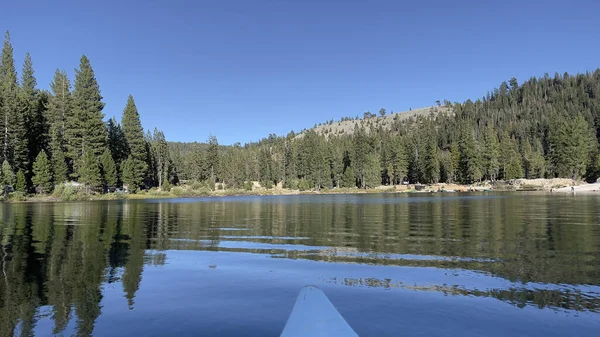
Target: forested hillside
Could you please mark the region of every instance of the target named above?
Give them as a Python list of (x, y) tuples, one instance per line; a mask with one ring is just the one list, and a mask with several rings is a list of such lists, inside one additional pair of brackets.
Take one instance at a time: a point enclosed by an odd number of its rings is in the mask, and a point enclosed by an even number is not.
[(211, 189), (217, 182), (226, 188), (247, 188), (250, 181), (259, 181), (266, 188), (282, 183), (284, 187), (301, 190), (341, 187), (372, 188), (383, 184), (455, 182), (469, 184), (485, 180), (552, 177), (595, 180), (599, 174), (600, 100), (600, 70), (587, 74), (546, 76), (531, 79), (519, 85), (514, 78), (480, 99), (463, 103), (437, 102), (438, 107), (409, 114), (386, 115), (384, 108), (377, 114), (365, 113), (364, 118), (345, 118), (338, 122), (330, 121), (298, 134), (291, 132), (285, 136), (271, 135), (255, 143), (220, 146), (216, 138), (211, 135), (206, 143), (168, 143), (160, 130), (144, 132), (133, 97), (127, 99), (120, 123), (114, 119), (104, 121), (102, 95), (89, 60), (83, 55), (72, 84), (65, 71), (56, 70), (49, 91), (38, 90), (30, 54), (25, 55), (19, 80), (15, 66), (10, 37), (7, 32), (2, 50), (0, 64), (0, 181), (22, 193), (47, 193), (69, 181), (78, 181), (90, 192), (100, 192), (125, 184), (132, 190), (160, 187), (166, 189), (181, 182), (203, 182)]
[(165, 180), (171, 179), (173, 171), (169, 158), (168, 145), (162, 132), (155, 129), (153, 133), (144, 133), (133, 97), (129, 96), (123, 111), (121, 124), (114, 119), (104, 122), (102, 95), (89, 60), (86, 56), (82, 56), (72, 85), (65, 71), (56, 70), (49, 92), (37, 88), (31, 55), (26, 54), (19, 80), (16, 70), (10, 36), (7, 31), (2, 49), (0, 63), (0, 161), (2, 165), (0, 179), (7, 192), (11, 187), (22, 193), (34, 192), (47, 193), (66, 181), (78, 181), (90, 192), (103, 190), (125, 184), (132, 190), (162, 185)]
[(221, 148), (213, 147), (213, 154), (200, 144), (181, 144), (171, 147), (171, 152), (182, 180), (208, 179), (207, 168), (211, 168), (213, 175), (228, 186), (239, 187), (247, 180), (259, 180), (265, 187), (280, 182), (288, 188), (313, 189), (340, 187), (355, 187), (365, 188), (408, 181), (415, 183), (455, 182), (469, 184), (485, 180), (556, 177), (596, 180), (599, 169), (598, 140), (600, 133), (600, 69), (592, 73), (572, 75), (567, 74), (532, 78), (519, 85), (516, 79), (501, 83), (499, 87), (481, 99), (459, 103), (446, 102), (430, 115), (421, 114), (410, 118), (392, 118), (391, 125), (385, 125), (375, 114), (367, 113), (364, 119), (346, 118), (342, 121), (353, 120), (354, 132), (329, 131), (328, 125), (335, 126), (337, 122), (330, 121), (310, 130), (302, 132), (303, 136), (298, 138), (293, 132), (284, 137), (272, 135), (256, 143)]

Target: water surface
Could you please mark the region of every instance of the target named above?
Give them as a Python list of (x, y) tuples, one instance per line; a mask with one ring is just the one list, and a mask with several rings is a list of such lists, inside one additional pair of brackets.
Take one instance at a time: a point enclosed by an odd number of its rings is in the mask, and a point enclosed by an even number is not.
[(600, 198), (593, 196), (564, 196), (533, 194), (479, 194), (411, 195), (403, 194), (208, 198), (138, 201), (20, 204), (0, 205), (0, 336), (92, 336), (279, 336), (301, 287), (310, 283), (321, 287), (350, 324), (362, 336), (598, 336), (600, 326)]

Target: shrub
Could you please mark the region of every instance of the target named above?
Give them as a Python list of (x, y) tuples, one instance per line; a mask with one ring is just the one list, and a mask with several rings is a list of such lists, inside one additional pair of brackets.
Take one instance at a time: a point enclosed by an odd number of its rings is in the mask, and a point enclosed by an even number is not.
[(26, 194), (21, 191), (16, 191), (8, 194), (8, 199), (11, 201), (26, 201), (27, 199), (27, 198)]
[(244, 190), (251, 191), (252, 191), (253, 187), (253, 185), (251, 181), (245, 181), (244, 184)]
[(181, 197), (186, 195), (186, 191), (184, 187), (182, 186), (176, 186), (171, 189), (171, 193), (175, 195), (176, 196)]
[(286, 180), (286, 188), (292, 189), (294, 190), (298, 189), (299, 181), (298, 179), (290, 179)]
[(301, 179), (298, 184), (298, 188), (300, 191), (304, 191), (312, 189), (311, 188), (310, 183), (306, 180), (305, 179)]
[(83, 186), (75, 186), (67, 184), (58, 184), (54, 189), (53, 196), (57, 198), (65, 201), (69, 201), (82, 200), (86, 198), (87, 194)]
[(217, 189), (219, 190), (223, 190), (224, 189), (224, 185), (222, 183), (218, 183), (217, 185)]
[(267, 180), (265, 181), (261, 184), (264, 188), (269, 189), (273, 188), (273, 182), (271, 180)]
[(167, 180), (165, 180), (162, 187), (162, 190), (166, 192), (170, 192), (172, 187), (169, 181)]

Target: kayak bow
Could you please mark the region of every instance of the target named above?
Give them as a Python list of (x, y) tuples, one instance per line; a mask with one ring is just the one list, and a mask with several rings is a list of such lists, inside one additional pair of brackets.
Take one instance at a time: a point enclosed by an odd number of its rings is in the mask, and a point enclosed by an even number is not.
[(329, 336), (350, 337), (359, 337), (356, 333), (345, 320), (321, 290), (314, 286), (306, 286), (301, 290), (293, 308), (289, 318), (280, 337), (304, 337), (308, 336), (321, 337)]

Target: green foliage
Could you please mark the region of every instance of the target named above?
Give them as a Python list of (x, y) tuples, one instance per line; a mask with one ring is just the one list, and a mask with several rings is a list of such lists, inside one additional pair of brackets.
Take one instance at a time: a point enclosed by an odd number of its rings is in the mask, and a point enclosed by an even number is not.
[(162, 190), (166, 192), (172, 191), (171, 190), (172, 187), (169, 181), (167, 180), (165, 180), (162, 186)]
[(217, 169), (219, 165), (219, 145), (216, 137), (210, 134), (208, 141), (208, 147), (206, 157), (207, 165), (208, 169), (207, 176), (209, 176), (212, 182), (215, 182), (216, 178)]
[[(102, 112), (104, 105), (98, 84), (93, 70), (89, 60), (84, 54), (80, 61), (80, 67), (76, 71), (74, 87), (72, 94), (72, 99), (74, 112), (67, 122), (67, 140), (70, 150), (70, 157), (76, 161), (84, 156), (87, 152), (91, 152), (95, 156), (100, 156), (106, 147), (107, 131), (103, 119), (104, 116)], [(81, 168), (86, 165), (80, 165)]]
[(308, 180), (304, 179), (300, 179), (298, 185), (298, 189), (301, 191), (306, 191), (311, 189), (311, 184)]
[(243, 186), (244, 190), (248, 191), (252, 191), (253, 189), (253, 185), (251, 181), (245, 181)]
[(142, 177), (139, 176), (136, 167), (136, 160), (130, 156), (123, 162), (121, 166), (122, 176), (122, 181), (124, 185), (126, 185), (131, 192), (134, 193), (138, 190), (142, 182)]
[(13, 202), (20, 202), (27, 201), (27, 196), (24, 192), (20, 191), (14, 191), (16, 192), (9, 193), (8, 196), (8, 200), (12, 201)]
[(555, 121), (550, 133), (550, 149), (552, 169), (555, 176), (566, 177), (578, 179), (583, 176), (590, 161), (590, 154), (593, 148), (592, 144), (597, 144), (588, 124), (580, 113), (573, 119), (564, 119)]
[(439, 182), (440, 178), (440, 156), (439, 149), (436, 143), (436, 139), (434, 135), (430, 135), (427, 144), (424, 161), (424, 181), (428, 183), (435, 183)]
[(478, 181), (482, 178), (481, 164), (479, 155), (480, 153), (474, 136), (474, 132), (470, 127), (466, 125), (462, 127), (459, 144), (460, 158), (459, 169), (461, 173), (461, 181), (466, 184), (471, 184)]
[(345, 168), (342, 178), (342, 180), (341, 187), (346, 188), (350, 188), (357, 187), (356, 180), (356, 174), (354, 168), (351, 166)]
[(484, 173), (488, 179), (494, 180), (498, 177), (500, 165), (499, 161), (500, 151), (500, 145), (497, 136), (490, 123), (488, 125), (485, 134), (484, 138), (483, 159)]
[(27, 183), (26, 178), (22, 170), (18, 170), (16, 176), (16, 183), (15, 190), (19, 192), (21, 192), (25, 194), (27, 193)]
[[(65, 71), (55, 70), (49, 92), (38, 90), (31, 54), (25, 54), (19, 86), (10, 35), (7, 31), (0, 58), (0, 134), (0, 162), (6, 161), (13, 171), (20, 171), (26, 183), (34, 177), (34, 163), (39, 152), (46, 151), (53, 183), (59, 185), (70, 177), (84, 183), (89, 187), (95, 189), (98, 183), (98, 171), (83, 154), (91, 152), (97, 159), (107, 148), (111, 151), (116, 173), (120, 164), (130, 156), (134, 159), (133, 166), (135, 189), (145, 184), (149, 187), (166, 183), (178, 183), (178, 170), (170, 159), (169, 146), (161, 132), (157, 131), (151, 140), (158, 146), (152, 149), (145, 138), (137, 109), (131, 96), (124, 112), (123, 128), (114, 118), (104, 123), (102, 95), (90, 62), (85, 55), (81, 57), (79, 67), (76, 71), (73, 89)], [(107, 177), (107, 184), (116, 185), (112, 167), (107, 171), (103, 164), (101, 175)], [(216, 180), (220, 156), (217, 156), (213, 176)], [(242, 182), (244, 178), (242, 174), (237, 174), (235, 181)], [(14, 181), (14, 174), (5, 174), (6, 179)], [(48, 190), (45, 180), (42, 185)]]
[(53, 179), (55, 184), (66, 182), (68, 177), (68, 167), (66, 161), (65, 154), (59, 140), (53, 138), (51, 141), (51, 166), (53, 173)]
[[(11, 165), (15, 164), (14, 159), (15, 146), (19, 147), (17, 150), (17, 156), (21, 155), (23, 150), (26, 150), (26, 143), (23, 145), (23, 135), (25, 131), (25, 127), (21, 109), (19, 105), (17, 75), (14, 62), (13, 51), (9, 33), (7, 30), (5, 37), (0, 60), (0, 130), (3, 130), (1, 142), (0, 160), (4, 161), (8, 161)], [(17, 166), (21, 167), (22, 163), (16, 162)]]
[(502, 175), (505, 180), (515, 179), (523, 177), (522, 158), (519, 153), (518, 148), (518, 143), (516, 139), (509, 137), (507, 132), (504, 132), (500, 142), (501, 152), (500, 151), (502, 166)]
[(71, 185), (64, 183), (63, 184), (59, 184), (54, 187), (53, 197), (54, 197), (60, 200), (66, 201), (70, 201), (83, 200), (87, 198), (87, 194), (84, 189), (78, 186)]
[(52, 174), (51, 169), (50, 162), (45, 151), (42, 150), (37, 156), (35, 161), (33, 165), (33, 174), (32, 181), (37, 190), (41, 193), (49, 193), (52, 189)]
[(89, 188), (88, 189), (94, 190), (102, 185), (102, 176), (99, 164), (97, 159), (93, 151), (86, 151), (82, 159), (81, 163), (81, 167), (79, 168), (80, 176), (79, 181), (84, 184)]
[(265, 183), (261, 186), (267, 189), (270, 189), (274, 187), (272, 186), (274, 186), (272, 181), (271, 180), (267, 180), (262, 183)]
[(128, 156), (129, 151), (128, 144), (125, 137), (123, 130), (121, 126), (114, 117), (108, 120), (107, 127), (108, 137), (107, 142), (107, 146), (110, 151), (116, 164), (119, 164), (125, 160)]
[[(127, 174), (128, 174), (127, 180), (129, 187), (136, 191), (142, 184), (148, 168), (147, 157), (146, 142), (138, 111), (132, 96), (130, 95), (128, 98), (126, 106), (124, 109), (121, 123), (123, 132), (129, 149), (128, 156), (130, 161)], [(123, 182), (127, 179), (123, 176)], [(125, 169), (123, 169), (123, 174), (125, 174)]]
[(381, 169), (379, 160), (376, 153), (368, 153), (366, 157), (366, 161), (364, 166), (363, 183), (363, 188), (373, 188), (381, 185)]
[(2, 184), (4, 185), (8, 185), (12, 186), (15, 185), (15, 176), (13, 170), (11, 166), (8, 162), (7, 160), (4, 160), (2, 164), (1, 172)]
[(116, 165), (114, 161), (113, 157), (109, 149), (106, 149), (103, 153), (100, 159), (101, 172), (103, 180), (103, 184), (107, 187), (113, 187), (117, 186), (118, 180)]

